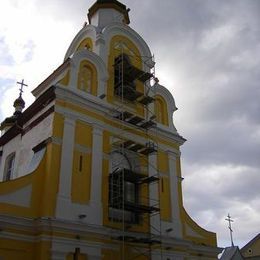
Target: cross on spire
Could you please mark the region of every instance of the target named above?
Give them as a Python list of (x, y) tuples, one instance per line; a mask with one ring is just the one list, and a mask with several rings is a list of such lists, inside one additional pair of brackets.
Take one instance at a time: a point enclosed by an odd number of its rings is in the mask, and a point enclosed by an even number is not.
[(228, 227), (230, 231), (231, 245), (232, 246), (234, 246), (233, 237), (232, 232), (233, 234), (233, 232), (232, 228), (231, 223), (235, 221), (232, 219), (231, 218), (230, 214), (229, 213), (227, 217), (225, 220), (229, 222), (229, 226)]
[(24, 79), (23, 78), (21, 82), (17, 82), (17, 84), (21, 85), (19, 91), (20, 89), (19, 97), (21, 97), (23, 92), (23, 87), (26, 86), (27, 88), (28, 85), (24, 83)]

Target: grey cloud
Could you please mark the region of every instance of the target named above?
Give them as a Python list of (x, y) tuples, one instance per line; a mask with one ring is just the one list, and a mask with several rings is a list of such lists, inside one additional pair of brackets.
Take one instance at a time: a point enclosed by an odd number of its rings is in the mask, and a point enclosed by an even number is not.
[(183, 149), (185, 152), (184, 156), (187, 163), (191, 164), (195, 162), (203, 165), (212, 163), (219, 164), (227, 164), (225, 163), (239, 164), (243, 163), (244, 165), (249, 166), (260, 167), (259, 155), (260, 151), (259, 140), (256, 141), (254, 136), (250, 134), (255, 130), (248, 127), (246, 123), (237, 124), (233, 123), (234, 124), (221, 124), (201, 125), (201, 128), (196, 129), (190, 128), (188, 137), (189, 141), (184, 145)]
[[(200, 173), (194, 173), (186, 187), (184, 186), (185, 203), (189, 211), (193, 212), (192, 217), (199, 223), (210, 230), (218, 230), (218, 238), (220, 238), (219, 242), (221, 246), (227, 246), (229, 235), (225, 221), (226, 216), (230, 211), (234, 220), (235, 218), (234, 228), (236, 236), (235, 242), (242, 246), (247, 241), (252, 238), (255, 227), (259, 225), (259, 211), (260, 199), (258, 193), (258, 185), (260, 178), (258, 173), (249, 169), (238, 172), (232, 172), (232, 169), (227, 169), (226, 173), (223, 169), (221, 174), (216, 176), (207, 176), (207, 170), (206, 174)], [(250, 235), (250, 229), (251, 233), (251, 238)]]
[[(179, 109), (174, 115), (175, 124), (181, 135), (188, 139), (182, 148), (184, 183), (184, 195), (185, 203), (191, 216), (204, 227), (217, 232), (220, 245), (229, 245), (228, 232), (224, 218), (228, 212), (235, 215), (236, 242), (242, 245), (255, 234), (255, 227), (260, 226), (260, 198), (258, 191), (260, 164), (259, 156), (260, 152), (260, 121), (259, 113), (260, 109), (259, 67), (260, 63), (260, 2), (256, 0), (245, 1), (241, 0), (213, 0), (209, 1), (201, 0), (165, 0), (161, 1), (149, 0), (121, 0), (125, 4), (131, 8), (130, 16), (131, 22), (130, 26), (140, 33), (147, 42), (156, 58), (156, 74), (161, 79), (160, 83), (169, 88), (174, 95), (176, 103)], [(86, 19), (87, 10), (94, 1), (47, 0), (43, 2), (36, 0), (39, 5), (39, 11), (51, 14), (53, 18), (62, 21), (69, 21), (75, 27), (75, 35)], [(227, 165), (238, 166), (245, 170), (238, 173), (230, 170)], [(215, 175), (211, 175), (212, 166), (216, 170)], [(224, 172), (217, 172), (220, 168)]]

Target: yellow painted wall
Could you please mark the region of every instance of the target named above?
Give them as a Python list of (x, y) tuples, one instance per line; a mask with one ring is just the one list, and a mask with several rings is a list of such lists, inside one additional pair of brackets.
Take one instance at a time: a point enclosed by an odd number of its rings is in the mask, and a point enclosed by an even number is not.
[(75, 131), (75, 135), (74, 140), (76, 145), (77, 144), (81, 145), (85, 147), (92, 147), (92, 127), (89, 125), (81, 121), (76, 121)]
[(0, 259), (9, 260), (17, 260), (15, 259), (24, 260), (34, 260), (33, 255), (33, 243), (20, 241), (18, 240), (4, 239), (0, 239)]
[(158, 172), (162, 175), (160, 178), (159, 190), (160, 208), (161, 219), (165, 221), (170, 221), (171, 219), (171, 207), (170, 188), (169, 171), (169, 167), (168, 156), (167, 152), (161, 151), (163, 150), (158, 150), (157, 155), (157, 168)]
[(102, 249), (103, 260), (112, 260), (110, 259), (116, 260), (120, 260), (120, 253), (118, 251), (107, 249)]
[(171, 208), (170, 189), (170, 184), (169, 177), (160, 177), (160, 195), (159, 193), (160, 199), (160, 215), (162, 220), (166, 221), (170, 221), (171, 219)]
[(93, 42), (91, 38), (88, 37), (86, 38), (80, 42), (79, 46), (78, 46), (77, 50), (80, 50), (86, 48), (91, 51), (93, 51)]
[(167, 126), (169, 125), (168, 114), (167, 104), (165, 100), (162, 96), (158, 95), (155, 95), (155, 114), (157, 122)]
[(244, 257), (248, 257), (259, 256), (260, 258), (260, 238), (257, 239), (257, 240), (250, 245), (248, 246), (247, 250), (243, 251), (245, 250), (242, 251)]
[[(149, 251), (149, 246), (146, 246), (148, 245), (142, 247), (142, 246), (134, 244), (126, 244), (125, 246), (121, 245), (121, 258), (123, 255), (122, 253), (124, 249), (124, 258), (129, 259), (146, 260), (150, 260), (151, 258)], [(141, 254), (141, 250), (144, 250), (145, 253), (143, 254)]]
[[(87, 255), (81, 253), (78, 257), (77, 260), (87, 260), (88, 259)], [(66, 258), (66, 260), (74, 260), (74, 258), (73, 253), (69, 253)]]
[(34, 249), (34, 255), (33, 259), (42, 260), (52, 259), (51, 258), (51, 241), (41, 241), (36, 243), (35, 242)]
[[(80, 121), (76, 121), (74, 142), (75, 143), (73, 161), (73, 167), (71, 193), (72, 202), (84, 204), (88, 203), (90, 199), (91, 180), (92, 154), (91, 156), (92, 142), (92, 127)], [(77, 148), (77, 145), (80, 145), (80, 147), (89, 149), (89, 152), (84, 152)], [(92, 172), (93, 176), (96, 173)]]
[(59, 82), (60, 83), (64, 85), (64, 86), (68, 86), (70, 79), (70, 70), (68, 70), (65, 75)]
[(183, 223), (186, 223), (194, 232), (198, 234), (199, 237), (191, 236), (186, 232), (185, 225), (183, 225), (184, 237), (186, 239), (196, 243), (201, 244), (212, 246), (216, 246), (217, 243), (216, 238), (216, 234), (212, 232), (206, 230), (201, 227), (189, 216), (184, 208), (182, 208), (181, 211), (182, 219)]
[(91, 158), (92, 158), (91, 154), (88, 154), (80, 152), (75, 150), (74, 152), (73, 163), (72, 183), (71, 192), (71, 196), (72, 202), (84, 204), (88, 203), (90, 199), (91, 179)]
[(169, 169), (168, 154), (165, 152), (161, 150), (158, 150), (157, 155), (157, 168), (160, 173), (168, 174), (169, 173)]
[(56, 112), (54, 113), (53, 128), (53, 133), (52, 133), (54, 137), (58, 137), (61, 138), (63, 137), (64, 121), (64, 116)]
[(58, 192), (59, 186), (60, 163), (61, 159), (61, 146), (59, 145), (51, 143), (47, 145), (47, 149), (46, 160), (47, 160), (45, 172), (45, 179), (44, 183), (42, 183), (43, 188), (43, 192), (39, 195), (42, 196), (42, 204), (38, 206), (41, 208), (41, 213), (39, 213), (43, 216), (55, 216), (56, 204), (56, 196)]

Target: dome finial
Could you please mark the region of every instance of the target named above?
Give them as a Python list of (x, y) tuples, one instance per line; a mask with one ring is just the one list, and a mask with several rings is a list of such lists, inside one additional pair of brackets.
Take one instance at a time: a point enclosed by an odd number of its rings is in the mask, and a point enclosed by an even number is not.
[(0, 130), (2, 131), (2, 135), (3, 134), (15, 124), (16, 124), (18, 119), (22, 113), (22, 111), (25, 106), (25, 102), (22, 97), (23, 89), (24, 86), (29, 86), (23, 82), (25, 81), (23, 79), (21, 82), (17, 82), (17, 84), (21, 85), (20, 89), (19, 90), (19, 97), (15, 100), (13, 105), (15, 109), (15, 111), (11, 117), (7, 117), (0, 125)]
[(28, 85), (24, 83), (24, 79), (23, 78), (21, 82), (17, 82), (18, 85), (20, 85), (20, 90), (19, 88), (20, 94), (19, 92), (19, 97), (15, 100), (13, 105), (15, 109), (15, 113), (13, 114), (18, 114), (22, 112), (23, 108), (25, 107), (25, 103), (22, 97), (23, 89), (24, 85), (25, 86), (27, 87)]

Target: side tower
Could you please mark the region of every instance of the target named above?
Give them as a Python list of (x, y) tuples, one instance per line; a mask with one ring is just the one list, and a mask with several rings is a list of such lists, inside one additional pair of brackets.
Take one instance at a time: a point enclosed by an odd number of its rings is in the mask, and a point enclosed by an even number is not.
[(32, 92), (36, 99), (34, 103), (23, 112), (20, 102), (19, 113), (3, 122), (1, 127), (4, 131), (0, 139), (0, 228), (0, 258), (11, 259), (216, 259), (219, 251), (216, 245), (216, 235), (201, 228), (188, 216), (183, 207), (181, 182), (180, 147), (186, 140), (177, 133), (172, 117), (176, 108), (174, 100), (170, 92), (160, 84), (154, 73), (155, 63), (148, 46), (138, 33), (129, 27), (129, 9), (123, 4), (115, 0), (97, 0), (89, 10), (88, 16), (89, 22), (78, 33), (67, 50), (63, 64), (38, 86)]

